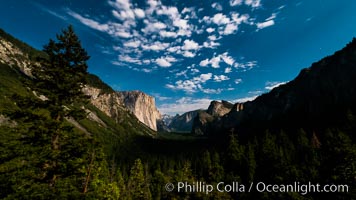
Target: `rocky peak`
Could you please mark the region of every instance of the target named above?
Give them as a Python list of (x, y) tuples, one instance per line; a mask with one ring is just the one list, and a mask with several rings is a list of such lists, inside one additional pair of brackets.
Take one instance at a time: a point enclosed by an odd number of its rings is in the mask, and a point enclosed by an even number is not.
[(233, 104), (232, 104), (229, 102), (222, 100), (221, 102), (217, 101), (212, 101), (209, 106), (207, 112), (209, 114), (213, 116), (217, 116), (220, 117), (228, 113), (233, 108)]
[(103, 112), (108, 116), (114, 119), (115, 119), (116, 122), (120, 122), (121, 117), (119, 117), (122, 110), (124, 110), (124, 106), (121, 100), (117, 94), (113, 92), (114, 93), (103, 93), (101, 89), (86, 85), (83, 89), (84, 94), (90, 96), (90, 100), (93, 105)]
[(170, 130), (176, 132), (191, 132), (194, 119), (201, 110), (193, 110), (195, 111), (190, 111), (180, 115), (177, 115), (174, 117), (169, 125)]
[(121, 101), (125, 106), (127, 108), (143, 123), (150, 127), (152, 129), (156, 131), (157, 131), (157, 120), (161, 119), (161, 115), (157, 108), (156, 109), (155, 101), (154, 97), (148, 95), (140, 91), (134, 90), (136, 91), (124, 91), (116, 92), (116, 93), (121, 100)]

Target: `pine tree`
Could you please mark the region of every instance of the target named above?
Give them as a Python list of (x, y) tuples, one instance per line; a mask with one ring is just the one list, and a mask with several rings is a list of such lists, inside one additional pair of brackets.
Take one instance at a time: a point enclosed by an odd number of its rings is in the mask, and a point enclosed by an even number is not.
[[(35, 85), (34, 90), (47, 97), (44, 103), (47, 109), (50, 111), (51, 117), (57, 124), (52, 128), (51, 139), (52, 151), (58, 154), (60, 153), (61, 145), (63, 145), (62, 139), (66, 138), (66, 135), (63, 135), (63, 129), (71, 129), (63, 124), (65, 117), (79, 117), (79, 110), (72, 106), (74, 102), (78, 103), (86, 101), (81, 89), (86, 80), (85, 78), (87, 74), (87, 66), (86, 62), (89, 58), (86, 51), (82, 47), (79, 39), (70, 25), (67, 29), (63, 30), (61, 34), (57, 35), (57, 42), (51, 39), (48, 44), (44, 46), (44, 52), (49, 56), (46, 58), (40, 58), (40, 64), (33, 67), (33, 72)], [(56, 157), (48, 164), (52, 169), (50, 176), (52, 176), (50, 185), (54, 185), (58, 176), (58, 158)]]
[(45, 101), (52, 114), (52, 118), (61, 121), (65, 117), (72, 116), (81, 113), (77, 110), (73, 110), (74, 108), (69, 109), (64, 106), (70, 106), (75, 102), (77, 103), (85, 101), (85, 97), (81, 89), (85, 84), (87, 75), (88, 75), (86, 62), (89, 58), (86, 51), (82, 47), (79, 38), (75, 33), (71, 25), (67, 29), (63, 30), (61, 34), (57, 35), (57, 42), (51, 39), (47, 45), (45, 45), (43, 50), (48, 56), (44, 58), (39, 58), (39, 65), (33, 66), (33, 72), (35, 85), (34, 90), (45, 96), (47, 100)]
[(131, 199), (151, 199), (151, 194), (149, 189), (148, 184), (145, 179), (144, 171), (142, 163), (140, 159), (136, 159), (135, 162), (130, 171), (130, 175), (128, 184), (128, 188), (130, 195)]
[(203, 153), (202, 164), (202, 170), (200, 170), (204, 173), (202, 174), (205, 179), (206, 177), (206, 180), (210, 180), (211, 179), (212, 171), (212, 164), (210, 156), (210, 152), (207, 150)]

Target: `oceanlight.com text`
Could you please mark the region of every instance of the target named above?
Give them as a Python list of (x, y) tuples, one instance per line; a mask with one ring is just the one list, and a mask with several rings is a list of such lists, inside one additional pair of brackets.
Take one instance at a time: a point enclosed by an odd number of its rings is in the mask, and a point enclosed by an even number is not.
[(334, 193), (338, 192), (343, 193), (347, 193), (349, 190), (349, 186), (345, 184), (335, 185), (337, 184), (328, 184), (322, 185), (318, 183), (314, 184), (310, 182), (306, 183), (294, 182), (290, 184), (268, 184), (261, 182), (245, 184), (237, 182), (225, 183), (227, 182), (220, 182), (216, 184), (210, 184), (203, 182), (197, 181), (199, 182), (188, 183), (190, 182), (179, 182), (176, 184), (171, 183), (167, 183), (165, 187), (167, 192), (177, 191), (175, 192), (194, 193), (203, 193), (207, 194), (211, 193), (215, 191), (220, 192), (231, 192), (235, 193), (254, 192), (282, 193), (290, 192), (305, 195), (309, 193), (323, 193), (321, 192), (330, 193)]

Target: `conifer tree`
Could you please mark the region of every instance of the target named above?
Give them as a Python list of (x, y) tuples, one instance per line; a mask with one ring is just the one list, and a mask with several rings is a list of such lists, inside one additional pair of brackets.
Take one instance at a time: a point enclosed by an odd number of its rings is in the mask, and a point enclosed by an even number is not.
[(128, 188), (130, 195), (131, 199), (151, 199), (151, 194), (149, 189), (148, 184), (145, 179), (144, 171), (142, 163), (140, 159), (136, 159), (135, 162), (130, 171), (130, 175), (128, 184)]
[(47, 58), (39, 58), (39, 65), (35, 65), (33, 68), (33, 72), (35, 84), (35, 90), (46, 97), (46, 102), (50, 109), (53, 118), (59, 121), (68, 116), (73, 116), (73, 114), (78, 114), (77, 110), (73, 110), (74, 108), (69, 109), (64, 106), (69, 106), (76, 102), (80, 102), (85, 101), (85, 97), (81, 90), (86, 81), (87, 71), (87, 66), (86, 62), (89, 58), (88, 54), (82, 47), (79, 38), (75, 33), (72, 26), (67, 27), (69, 28), (63, 30), (61, 34), (57, 35), (57, 40), (55, 41), (51, 39), (47, 45), (45, 45), (43, 51), (47, 54)]

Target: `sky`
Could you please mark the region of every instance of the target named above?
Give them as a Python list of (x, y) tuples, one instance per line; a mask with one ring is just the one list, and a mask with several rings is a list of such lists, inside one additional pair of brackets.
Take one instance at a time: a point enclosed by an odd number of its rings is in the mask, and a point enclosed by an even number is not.
[(161, 113), (172, 115), (198, 109), (206, 109), (212, 100), (227, 100), (234, 103), (249, 100), (295, 78), (302, 69), (342, 48), (356, 36), (356, 1), (352, 0), (219, 0), (96, 0), (14, 0), (0, 2), (0, 28), (32, 46), (40, 49), (71, 23), (91, 58), (88, 62), (90, 72), (98, 76), (115, 90), (140, 90), (156, 98), (156, 104)]

